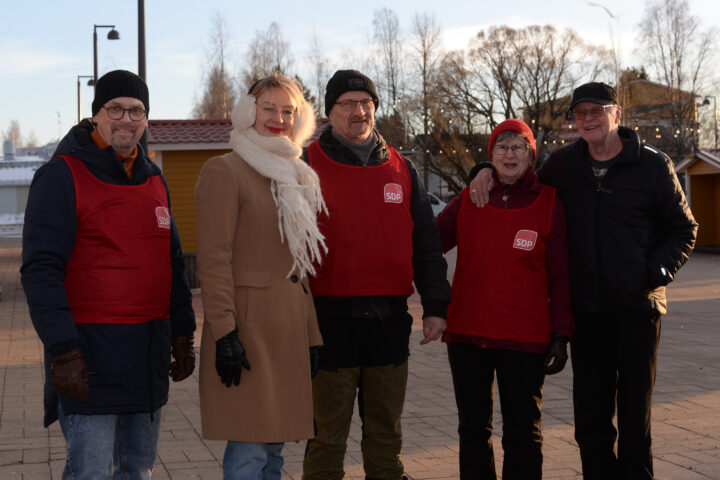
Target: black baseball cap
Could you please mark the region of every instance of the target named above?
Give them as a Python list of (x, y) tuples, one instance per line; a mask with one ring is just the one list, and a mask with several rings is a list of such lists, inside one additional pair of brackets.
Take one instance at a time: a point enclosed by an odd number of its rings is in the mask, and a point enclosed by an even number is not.
[(583, 102), (590, 102), (602, 105), (614, 104), (617, 105), (617, 94), (614, 88), (602, 82), (590, 82), (577, 87), (573, 92), (571, 102), (568, 111), (569, 111), (577, 104)]

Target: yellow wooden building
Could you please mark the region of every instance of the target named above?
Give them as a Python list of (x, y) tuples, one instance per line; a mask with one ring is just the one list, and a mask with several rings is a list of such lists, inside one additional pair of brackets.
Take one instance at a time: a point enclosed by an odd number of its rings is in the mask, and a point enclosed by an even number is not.
[(685, 190), (691, 209), (696, 220), (699, 225), (696, 247), (720, 247), (720, 149), (714, 149), (698, 148), (693, 157), (688, 157), (676, 163), (676, 173), (684, 174)]
[(198, 287), (195, 270), (196, 235), (196, 214), (194, 198), (194, 190), (198, 175), (205, 161), (212, 157), (231, 151), (229, 140), (232, 127), (229, 118), (215, 120), (150, 120), (148, 128), (148, 148), (150, 155), (162, 170), (168, 184), (172, 210), (186, 256), (188, 278), (192, 288)]

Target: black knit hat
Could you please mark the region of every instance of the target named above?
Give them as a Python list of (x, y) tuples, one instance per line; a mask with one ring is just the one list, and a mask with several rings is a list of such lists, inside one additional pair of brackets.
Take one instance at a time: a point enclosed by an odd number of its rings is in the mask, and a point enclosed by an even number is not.
[(617, 104), (617, 95), (614, 88), (602, 82), (590, 82), (582, 85), (576, 88), (573, 92), (570, 106), (568, 110), (570, 110), (577, 104), (583, 102), (590, 102), (603, 105), (613, 104)]
[(339, 97), (344, 93), (350, 91), (365, 91), (370, 94), (377, 110), (379, 102), (374, 82), (367, 76), (356, 70), (337, 70), (328, 82), (326, 87), (325, 102), (325, 114), (328, 115)]
[(136, 74), (126, 70), (117, 70), (107, 73), (96, 81), (95, 96), (92, 105), (92, 115), (95, 116), (104, 105), (109, 101), (115, 98), (124, 97), (136, 98), (142, 102), (146, 111), (149, 112), (149, 97), (148, 88), (144, 80)]

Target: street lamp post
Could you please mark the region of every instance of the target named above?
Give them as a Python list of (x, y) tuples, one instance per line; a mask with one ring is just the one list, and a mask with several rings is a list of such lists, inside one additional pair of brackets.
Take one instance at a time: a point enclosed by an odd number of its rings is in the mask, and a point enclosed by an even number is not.
[(94, 25), (93, 36), (93, 64), (94, 68), (93, 73), (93, 85), (96, 89), (96, 85), (98, 77), (97, 33), (97, 28), (108, 28), (112, 29), (107, 33), (107, 39), (112, 40), (119, 40), (120, 36), (119, 32), (115, 29), (115, 25)]
[(718, 147), (718, 114), (716, 102), (716, 96), (706, 96), (703, 101), (703, 105), (710, 105), (709, 97), (713, 99), (714, 115), (714, 129), (715, 145), (715, 149), (719, 148)]
[(77, 112), (78, 124), (82, 119), (82, 113), (81, 92), (81, 84), (80, 80), (86, 78), (93, 79), (93, 76), (89, 75), (77, 75)]

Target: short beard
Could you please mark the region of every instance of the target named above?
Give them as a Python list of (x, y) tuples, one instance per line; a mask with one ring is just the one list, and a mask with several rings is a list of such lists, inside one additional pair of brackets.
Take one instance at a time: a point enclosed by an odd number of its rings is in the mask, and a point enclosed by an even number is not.
[(119, 153), (129, 155), (134, 149), (137, 143), (138, 142), (134, 140), (138, 129), (133, 129), (132, 135), (132, 139), (130, 141), (121, 143), (114, 135), (116, 128), (113, 128), (111, 132), (111, 138), (112, 142), (111, 144), (114, 150)]

